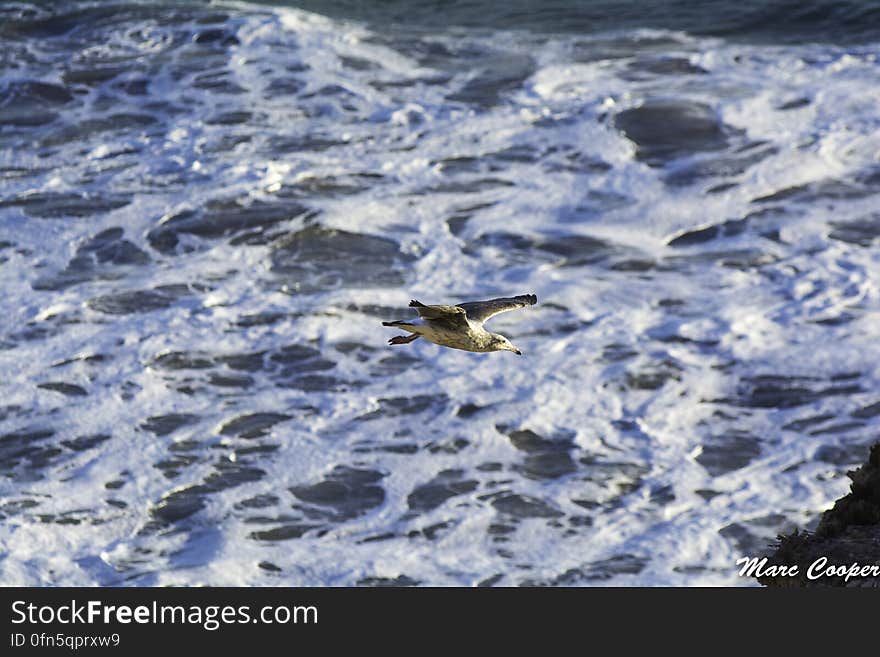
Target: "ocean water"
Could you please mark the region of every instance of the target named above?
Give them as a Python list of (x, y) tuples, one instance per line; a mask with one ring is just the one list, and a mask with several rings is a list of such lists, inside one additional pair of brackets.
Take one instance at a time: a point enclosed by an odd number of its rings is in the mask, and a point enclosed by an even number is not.
[[(778, 533), (811, 526), (849, 488), (845, 473), (863, 460), (880, 427), (880, 369), (877, 358), (880, 207), (880, 16), (868, 3), (699, 3), (541, 3), (345, 3), (17, 2), (0, 4), (0, 460), (0, 582), (4, 585), (488, 585), (741, 586), (735, 559), (760, 553)], [(539, 305), (498, 316), (488, 326), (510, 338), (524, 353), (471, 354), (424, 343), (391, 348), (383, 321), (410, 317), (408, 302), (445, 303), (535, 292)]]

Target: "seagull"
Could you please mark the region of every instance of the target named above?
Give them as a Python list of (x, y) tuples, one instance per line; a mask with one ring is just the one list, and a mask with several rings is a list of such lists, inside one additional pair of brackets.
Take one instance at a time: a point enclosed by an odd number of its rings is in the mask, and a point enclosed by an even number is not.
[(474, 352), (488, 352), (506, 350), (522, 355), (521, 351), (504, 336), (486, 331), (483, 327), (484, 322), (498, 313), (536, 304), (538, 299), (533, 293), (506, 298), (499, 298), (485, 301), (467, 302), (456, 305), (425, 305), (416, 300), (411, 300), (409, 306), (417, 310), (420, 319), (412, 321), (401, 320), (388, 322), (382, 322), (383, 326), (397, 327), (408, 331), (410, 335), (392, 337), (389, 341), (390, 345), (408, 344), (422, 336), (428, 341), (442, 346)]

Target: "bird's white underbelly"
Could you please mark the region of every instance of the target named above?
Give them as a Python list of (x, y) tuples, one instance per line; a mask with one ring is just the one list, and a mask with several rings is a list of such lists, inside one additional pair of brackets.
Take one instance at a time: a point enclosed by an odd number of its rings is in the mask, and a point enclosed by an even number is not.
[(449, 330), (427, 323), (419, 325), (413, 325), (411, 330), (430, 342), (443, 346), (470, 351), (479, 352), (487, 351), (485, 341), (480, 339), (481, 334), (471, 329), (467, 331)]

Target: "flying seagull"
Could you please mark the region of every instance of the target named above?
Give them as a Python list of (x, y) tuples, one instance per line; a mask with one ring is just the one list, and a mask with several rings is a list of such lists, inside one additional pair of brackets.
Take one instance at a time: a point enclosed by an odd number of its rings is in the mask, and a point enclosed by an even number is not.
[(467, 302), (456, 305), (425, 305), (416, 300), (412, 300), (409, 305), (417, 310), (420, 319), (412, 321), (403, 320), (388, 322), (382, 322), (384, 326), (398, 327), (408, 331), (410, 335), (392, 337), (388, 343), (392, 345), (408, 344), (421, 337), (433, 343), (452, 348), (475, 352), (488, 352), (506, 350), (522, 355), (521, 351), (517, 348), (504, 336), (486, 331), (483, 327), (484, 322), (498, 313), (536, 304), (538, 298), (533, 293), (507, 298), (499, 298), (485, 301)]

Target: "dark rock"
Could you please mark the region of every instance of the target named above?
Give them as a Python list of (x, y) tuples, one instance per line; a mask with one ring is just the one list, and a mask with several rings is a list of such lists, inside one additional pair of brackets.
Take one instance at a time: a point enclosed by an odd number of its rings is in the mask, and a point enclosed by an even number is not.
[[(858, 469), (847, 473), (852, 480), (850, 493), (838, 500), (830, 510), (824, 512), (814, 533), (795, 530), (792, 534), (779, 536), (773, 552), (768, 558), (762, 574), (755, 577), (762, 585), (778, 587), (806, 587), (857, 586), (880, 587), (880, 574), (870, 572), (870, 566), (880, 566), (880, 441), (871, 448), (867, 462)], [(851, 568), (853, 564), (857, 565), (857, 573), (847, 578), (846, 574), (825, 574), (827, 567)], [(797, 575), (781, 574), (768, 569), (774, 566), (797, 567)], [(810, 566), (814, 567), (813, 574), (820, 573), (820, 577), (808, 578)], [(858, 570), (867, 566), (867, 572)], [(827, 560), (823, 565), (822, 558)]]

